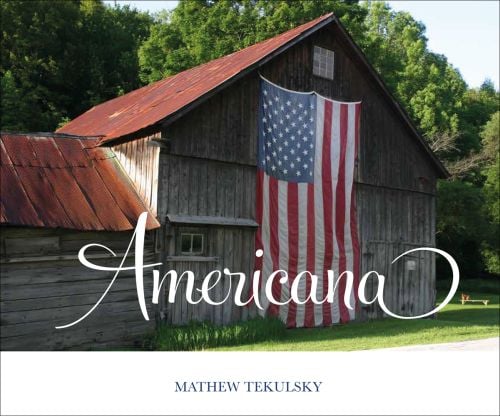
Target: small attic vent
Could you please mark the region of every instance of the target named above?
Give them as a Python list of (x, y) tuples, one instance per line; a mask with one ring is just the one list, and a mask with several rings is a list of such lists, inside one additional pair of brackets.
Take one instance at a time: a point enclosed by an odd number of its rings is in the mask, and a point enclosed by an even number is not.
[(320, 77), (332, 80), (334, 79), (334, 52), (330, 50), (316, 46), (314, 46), (313, 65), (313, 74)]

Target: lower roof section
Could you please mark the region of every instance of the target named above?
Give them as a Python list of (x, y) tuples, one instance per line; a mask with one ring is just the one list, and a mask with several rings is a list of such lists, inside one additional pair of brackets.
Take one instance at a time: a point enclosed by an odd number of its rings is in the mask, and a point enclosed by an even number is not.
[(111, 149), (96, 146), (100, 138), (73, 136), (61, 134), (31, 133), (24, 134), (12, 133), (1, 133), (0, 148), (0, 224), (5, 225), (100, 231), (122, 231), (134, 229), (141, 212), (148, 212), (147, 229), (159, 228), (160, 224), (141, 199)]

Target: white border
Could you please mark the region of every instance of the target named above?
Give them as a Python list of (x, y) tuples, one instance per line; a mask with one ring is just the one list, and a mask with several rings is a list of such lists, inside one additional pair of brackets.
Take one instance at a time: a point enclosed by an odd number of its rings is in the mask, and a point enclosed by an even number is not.
[[(399, 352), (381, 350), (337, 353), (330, 352), (294, 353), (210, 352), (189, 353), (135, 352), (47, 352), (35, 353), (1, 352), (1, 414), (73, 415), (78, 414), (102, 415), (181, 414), (277, 414), (281, 415), (310, 414), (371, 414), (403, 415), (412, 414), (499, 414), (499, 358), (497, 352)], [(323, 383), (319, 393), (200, 393), (175, 393), (175, 381), (196, 381), (200, 380), (213, 381), (302, 381), (315, 380)]]

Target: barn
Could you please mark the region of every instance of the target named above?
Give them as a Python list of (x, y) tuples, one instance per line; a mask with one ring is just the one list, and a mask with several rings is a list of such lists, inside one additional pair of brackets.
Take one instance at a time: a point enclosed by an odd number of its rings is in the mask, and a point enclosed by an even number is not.
[[(432, 309), (435, 301), (435, 258), (424, 251), (407, 261), (390, 264), (395, 257), (411, 248), (435, 246), (435, 208), (437, 179), (447, 177), (447, 172), (425, 142), (406, 113), (335, 16), (328, 14), (273, 38), (167, 78), (94, 107), (51, 134), (2, 134), (1, 337), (3, 349), (39, 349), (94, 348), (112, 345), (129, 345), (160, 322), (182, 325), (192, 320), (208, 320), (221, 325), (255, 316), (255, 308), (239, 307), (228, 301), (219, 306), (188, 304), (182, 296), (182, 286), (174, 303), (165, 302), (166, 292), (158, 305), (147, 305), (155, 319), (144, 321), (139, 309), (132, 275), (119, 280), (103, 302), (87, 320), (71, 328), (56, 331), (53, 326), (75, 320), (88, 310), (104, 291), (113, 275), (86, 270), (77, 260), (78, 249), (89, 242), (101, 242), (121, 253), (126, 248), (139, 211), (148, 211), (146, 256), (162, 263), (164, 270), (193, 271), (200, 280), (209, 271), (226, 267), (251, 275), (254, 265), (254, 244), (257, 225), (255, 213), (259, 91), (261, 76), (291, 91), (313, 91), (337, 101), (362, 101), (359, 152), (354, 171), (361, 274), (373, 269), (387, 276), (385, 296), (387, 306), (395, 313), (417, 315)], [(376, 304), (363, 307), (357, 319), (372, 319), (384, 316)], [(101, 251), (94, 256), (107, 263), (112, 260)], [(227, 291), (227, 280), (219, 286), (220, 296)]]

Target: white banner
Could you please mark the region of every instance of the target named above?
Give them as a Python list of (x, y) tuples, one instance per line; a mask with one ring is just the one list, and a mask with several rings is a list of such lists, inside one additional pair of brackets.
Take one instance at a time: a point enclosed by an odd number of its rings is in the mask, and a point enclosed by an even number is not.
[(499, 359), (497, 351), (471, 352), (360, 351), (339, 353), (325, 352), (301, 353), (202, 352), (194, 353), (131, 352), (49, 352), (35, 353), (1, 352), (1, 415), (24, 414), (49, 415), (98, 414), (102, 415), (233, 414), (400, 414), (499, 414)]

